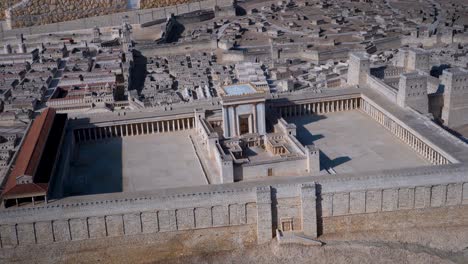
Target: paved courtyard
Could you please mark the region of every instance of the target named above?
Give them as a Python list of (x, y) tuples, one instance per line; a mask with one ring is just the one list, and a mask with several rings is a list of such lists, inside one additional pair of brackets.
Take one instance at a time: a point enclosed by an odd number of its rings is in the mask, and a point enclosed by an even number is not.
[(287, 118), (288, 122), (297, 124), (297, 135), (299, 140), (306, 145), (313, 143), (321, 149), (321, 170), (332, 168), (337, 172), (341, 173), (412, 167), (427, 165), (430, 164), (415, 152), (408, 146), (380, 125), (365, 114), (359, 111), (346, 111), (319, 115)]
[(73, 194), (93, 194), (98, 193), (139, 191), (166, 188), (202, 185), (208, 184), (207, 182), (189, 137), (190, 132), (183, 131), (173, 133), (137, 136), (98, 142), (93, 144), (84, 144), (79, 147), (79, 158), (73, 162), (71, 176), (74, 180)]

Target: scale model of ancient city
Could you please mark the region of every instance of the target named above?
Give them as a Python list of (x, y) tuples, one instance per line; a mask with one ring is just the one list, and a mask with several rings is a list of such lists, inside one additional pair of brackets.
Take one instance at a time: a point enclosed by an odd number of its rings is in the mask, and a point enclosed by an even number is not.
[(296, 0), (292, 1), (233, 0), (1, 0), (0, 5), (0, 263), (468, 263), (468, 0)]

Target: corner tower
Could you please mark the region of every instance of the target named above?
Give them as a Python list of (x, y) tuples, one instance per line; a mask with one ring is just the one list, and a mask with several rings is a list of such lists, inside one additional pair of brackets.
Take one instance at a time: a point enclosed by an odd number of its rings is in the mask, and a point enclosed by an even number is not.
[(370, 62), (369, 58), (367, 54), (363, 52), (356, 52), (350, 53), (349, 60), (349, 65), (347, 83), (350, 85), (362, 85), (366, 84), (367, 80), (367, 76), (370, 72)]

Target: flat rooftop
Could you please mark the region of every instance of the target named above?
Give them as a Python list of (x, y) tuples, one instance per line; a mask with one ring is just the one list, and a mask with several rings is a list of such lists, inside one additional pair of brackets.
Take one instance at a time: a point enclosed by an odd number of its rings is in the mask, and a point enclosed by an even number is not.
[(365, 114), (359, 111), (347, 111), (345, 112), (337, 112), (328, 114), (287, 118), (288, 122), (296, 124), (297, 128), (297, 136), (300, 142), (305, 145), (314, 144), (320, 149), (321, 171), (331, 168), (338, 173), (349, 173), (389, 169), (417, 167), (431, 164), (422, 157), (384, 128)]
[(151, 135), (143, 135), (84, 144), (79, 146), (77, 158), (72, 163), (70, 176), (73, 182), (68, 192), (73, 195), (96, 194), (101, 193), (142, 191), (167, 188), (195, 186), (208, 184), (189, 137), (190, 131), (175, 132)]
[(223, 87), (223, 89), (227, 95), (239, 95), (255, 93), (257, 92), (251, 85), (247, 84), (241, 84), (237, 85), (232, 85)]

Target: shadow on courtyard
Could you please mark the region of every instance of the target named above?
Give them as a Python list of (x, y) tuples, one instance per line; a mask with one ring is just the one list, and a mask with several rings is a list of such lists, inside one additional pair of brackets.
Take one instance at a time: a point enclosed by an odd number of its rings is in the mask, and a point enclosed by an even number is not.
[[(326, 137), (322, 134), (314, 134), (305, 127), (308, 124), (322, 120), (328, 118), (323, 115), (309, 115), (307, 116), (287, 118), (287, 121), (296, 125), (297, 138), (302, 144), (306, 146), (315, 144), (316, 141)], [(349, 156), (342, 156), (332, 159), (322, 150), (320, 150), (320, 170), (334, 168), (352, 160)]]
[(321, 150), (320, 151), (320, 170), (338, 167), (338, 166), (350, 161), (351, 161), (351, 158), (348, 156), (341, 156), (334, 159), (332, 159), (326, 154)]
[(296, 125), (296, 131), (298, 140), (304, 145), (310, 145), (314, 144), (314, 142), (325, 137), (321, 134), (312, 134), (305, 126), (308, 124), (322, 120), (327, 118), (326, 116), (320, 115), (310, 115), (308, 116), (297, 117), (293, 117), (285, 118), (285, 119), (288, 123), (292, 123)]
[(69, 195), (85, 195), (106, 193), (123, 192), (122, 151), (122, 138), (111, 138), (113, 139), (102, 140), (98, 143), (86, 143), (76, 147), (80, 148), (76, 152), (75, 160), (71, 162), (71, 179), (68, 179), (74, 184), (69, 184)]
[[(97, 141), (90, 141), (74, 145), (69, 164), (70, 166), (68, 172), (61, 175), (57, 174), (54, 180), (54, 186), (51, 192), (53, 198), (57, 199), (69, 196), (86, 195), (119, 192), (123, 191), (123, 142), (120, 137), (114, 137), (112, 138), (104, 139)], [(60, 162), (63, 163), (62, 159)]]

